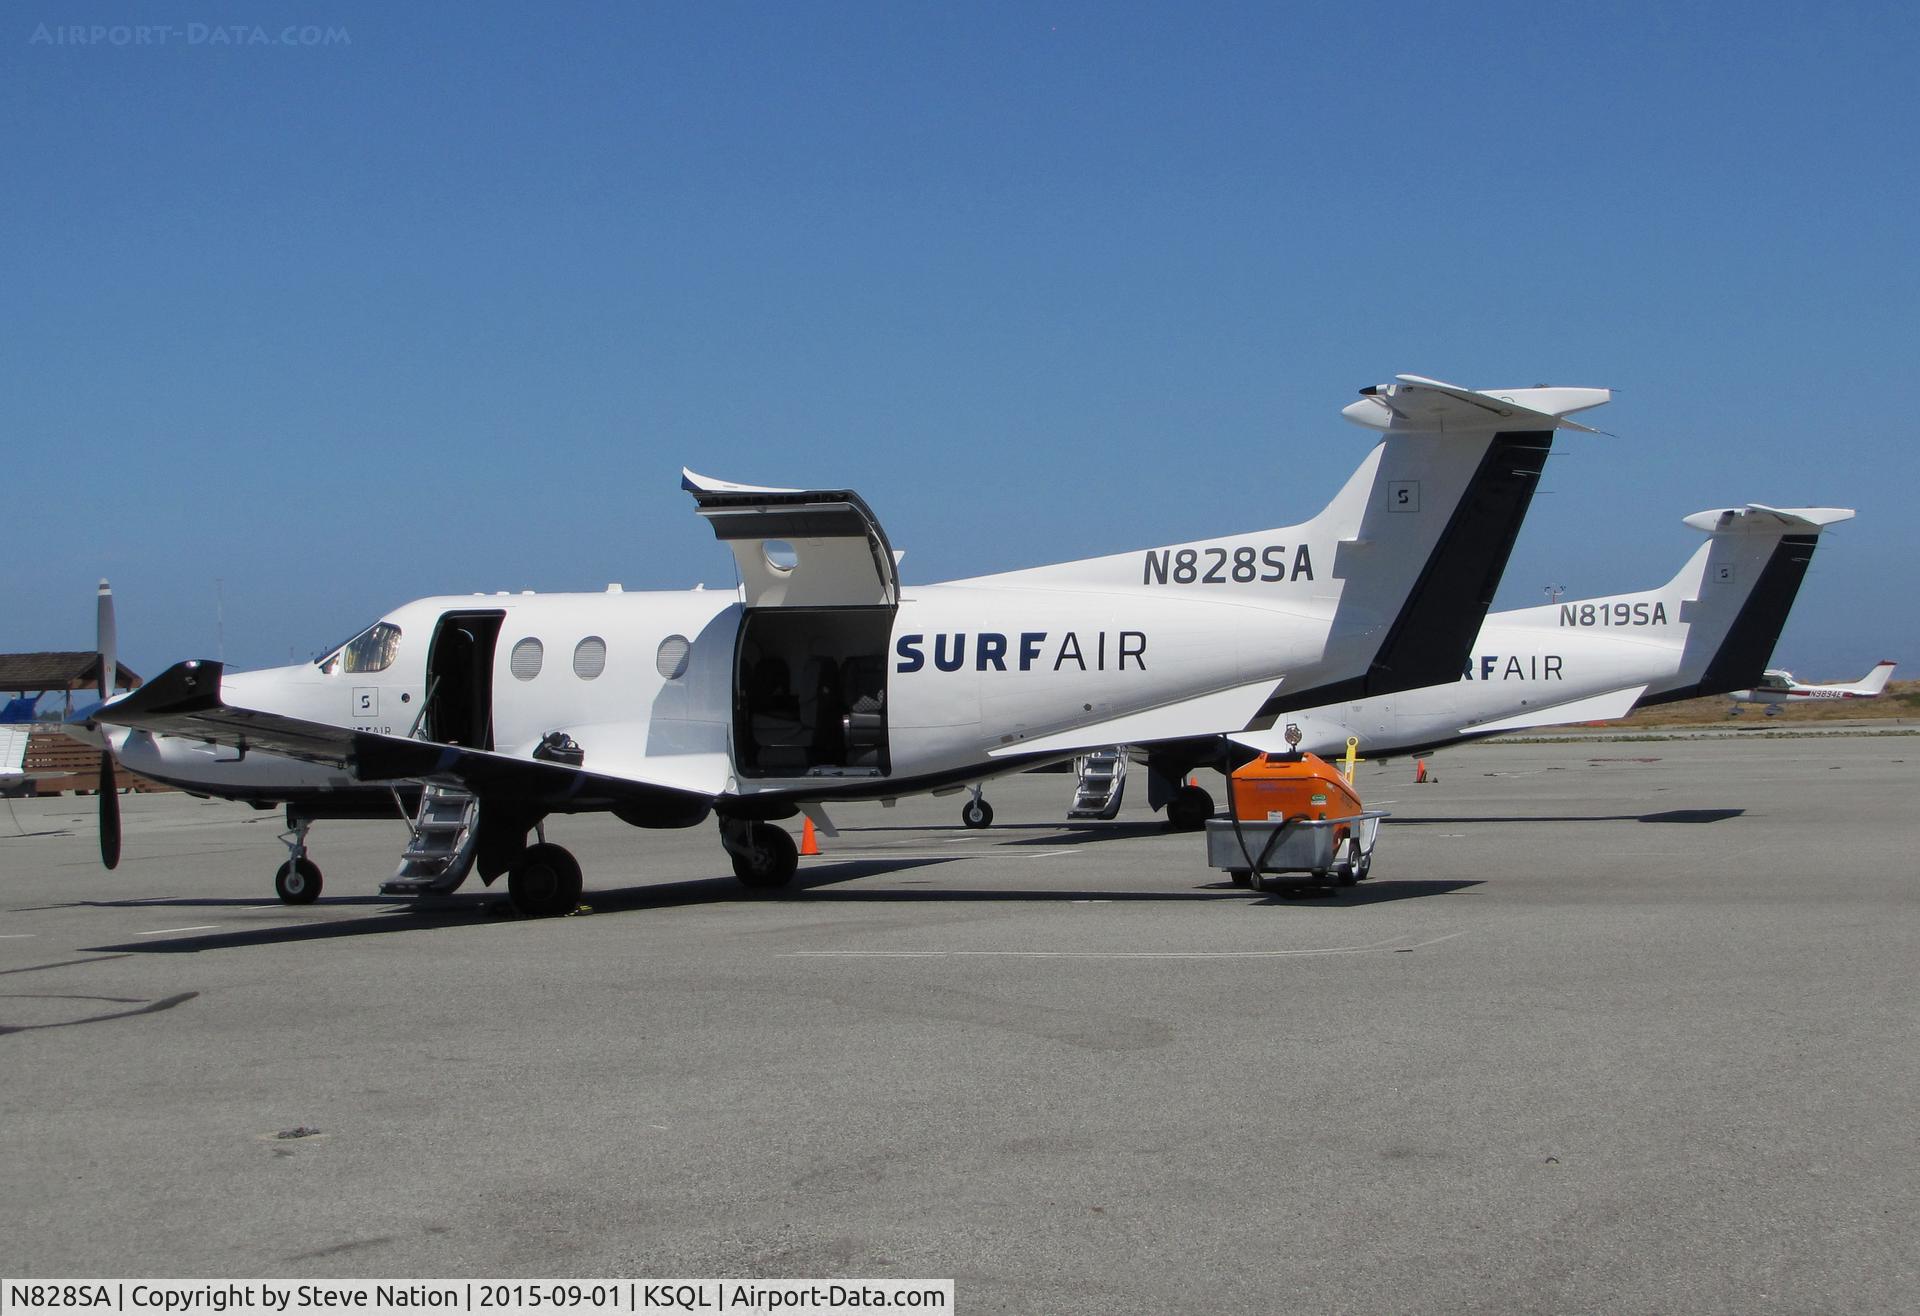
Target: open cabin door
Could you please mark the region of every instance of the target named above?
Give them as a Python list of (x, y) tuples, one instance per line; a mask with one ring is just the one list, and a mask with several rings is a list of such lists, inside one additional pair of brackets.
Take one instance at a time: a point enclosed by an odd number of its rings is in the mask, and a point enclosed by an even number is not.
[(492, 721), (492, 683), (495, 647), (505, 613), (501, 610), (447, 612), (437, 622), (427, 659), (424, 731), (428, 740), (482, 750), (493, 750)]
[(852, 491), (773, 489), (731, 484), (683, 471), (683, 486), (695, 495), (699, 513), (735, 555), (746, 609), (736, 649), (733, 684), (735, 765), (742, 777), (886, 776), (890, 770), (887, 729), (887, 653), (900, 593), (896, 560), (882, 528), (862, 499)]

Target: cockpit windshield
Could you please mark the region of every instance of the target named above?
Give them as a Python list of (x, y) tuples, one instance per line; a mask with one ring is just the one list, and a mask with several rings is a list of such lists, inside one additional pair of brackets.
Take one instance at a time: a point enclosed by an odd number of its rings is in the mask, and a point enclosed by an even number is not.
[(316, 662), (322, 672), (367, 673), (383, 671), (391, 665), (396, 655), (401, 633), (400, 627), (383, 621), (375, 624)]
[(1784, 690), (1791, 689), (1793, 682), (1792, 674), (1786, 670), (1770, 669), (1764, 673), (1759, 685), (1761, 689)]

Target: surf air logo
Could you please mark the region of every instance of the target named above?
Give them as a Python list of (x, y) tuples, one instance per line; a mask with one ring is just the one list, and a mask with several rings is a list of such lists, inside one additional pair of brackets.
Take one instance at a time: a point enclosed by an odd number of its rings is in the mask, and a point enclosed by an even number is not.
[(1562, 655), (1554, 654), (1535, 655), (1482, 655), (1468, 658), (1463, 679), (1471, 681), (1516, 680), (1543, 681), (1564, 679)]
[(1057, 671), (1070, 666), (1080, 671), (1127, 671), (1130, 665), (1144, 672), (1148, 637), (1140, 631), (1097, 632), (1084, 636), (1072, 630), (1060, 633), (1026, 632), (1013, 636), (1001, 633), (902, 634), (896, 641), (896, 673), (920, 672), (930, 664), (940, 672), (955, 672), (970, 666), (974, 671)]

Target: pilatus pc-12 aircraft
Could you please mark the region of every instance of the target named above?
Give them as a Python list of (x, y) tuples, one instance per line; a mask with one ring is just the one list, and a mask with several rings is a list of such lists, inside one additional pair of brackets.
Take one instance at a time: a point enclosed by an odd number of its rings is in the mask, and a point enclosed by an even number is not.
[[(1731, 692), (1756, 683), (1772, 652), (1824, 528), (1855, 515), (1849, 508), (1767, 508), (1758, 504), (1688, 515), (1683, 524), (1711, 535), (1671, 581), (1657, 589), (1489, 614), (1460, 675), (1447, 684), (1303, 710), (1285, 720), (1302, 731), (1301, 749), (1324, 754), (1343, 750), (1350, 735), (1370, 758), (1425, 751), (1506, 731), (1622, 717), (1638, 707)], [(1278, 752), (1284, 730), (1242, 737), (1251, 746)]]
[[(127, 767), (192, 790), (286, 803), (291, 854), (275, 882), (284, 900), (311, 900), (321, 876), (304, 852), (309, 821), (361, 810), (392, 816), (397, 788), (417, 790), (412, 839), (389, 894), (451, 891), (473, 867), (487, 883), (506, 873), (512, 900), (529, 914), (572, 909), (583, 881), (577, 861), (543, 836), (549, 814), (604, 810), (639, 828), (690, 827), (712, 817), (738, 877), (749, 886), (780, 886), (796, 871), (795, 841), (776, 821), (804, 812), (824, 825), (831, 803), (973, 788), (988, 778), (1119, 742), (1148, 746), (1154, 772), (1170, 782), (1223, 754), (1224, 736), (1269, 728), (1290, 711), (1453, 680), (1467, 659), (1558, 428), (1586, 429), (1564, 416), (1607, 402), (1608, 390), (1547, 387), (1483, 393), (1406, 375), (1364, 393), (1343, 415), (1386, 434), (1320, 514), (1296, 525), (932, 585), (902, 587), (888, 538), (864, 500), (849, 490), (759, 488), (684, 473), (683, 485), (738, 567), (739, 590), (443, 597), (403, 605), (318, 662), (235, 674), (213, 661), (184, 662), (90, 713)], [(1167, 805), (1173, 820), (1194, 824), (1214, 808), (1205, 791), (1183, 786)]]

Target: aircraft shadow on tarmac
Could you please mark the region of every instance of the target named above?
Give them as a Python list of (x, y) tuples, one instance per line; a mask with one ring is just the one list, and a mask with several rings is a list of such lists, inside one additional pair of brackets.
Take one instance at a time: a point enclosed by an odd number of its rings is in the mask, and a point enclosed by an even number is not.
[[(842, 890), (840, 883), (957, 863), (960, 856), (841, 861), (804, 870), (790, 887), (775, 891), (749, 891), (728, 876), (609, 890), (589, 890), (582, 898), (593, 916), (735, 902), (873, 903), (1017, 902), (1068, 903), (1091, 901), (1152, 903), (1235, 902), (1257, 907), (1340, 908), (1451, 894), (1480, 884), (1475, 880), (1381, 880), (1338, 890), (1335, 895), (1317, 900), (1292, 900), (1277, 895), (1257, 896), (1224, 880), (1187, 890), (1090, 890), (1083, 888), (1016, 889), (949, 886), (910, 889)], [(518, 922), (502, 889), (485, 892), (461, 893), (427, 905), (375, 897), (323, 898), (312, 910), (322, 912), (345, 905), (379, 907), (381, 912), (343, 919), (324, 919), (265, 927), (249, 927), (83, 948), (88, 953), (178, 954), (476, 926), (494, 922)], [(105, 904), (229, 907), (251, 906), (274, 918), (292, 913), (272, 900), (214, 898), (206, 900), (99, 902)]]
[(1626, 822), (1646, 824), (1707, 824), (1739, 818), (1745, 814), (1744, 808), (1721, 808), (1717, 809), (1681, 809), (1648, 814), (1582, 815), (1494, 816), (1490, 815), (1414, 817), (1395, 815), (1388, 826), (1395, 828), (1409, 826), (1470, 824), (1605, 822)]
[[(1165, 836), (1170, 834), (1164, 821), (1126, 822), (1011, 824), (996, 823), (990, 828), (973, 833), (984, 841), (1011, 846), (1045, 846), (1067, 843), (1097, 842)], [(869, 827), (839, 827), (842, 834), (918, 833), (949, 831), (959, 835), (961, 828), (938, 829), (921, 826), (873, 826)], [(1008, 833), (1027, 833), (1017, 837), (1007, 838)]]

